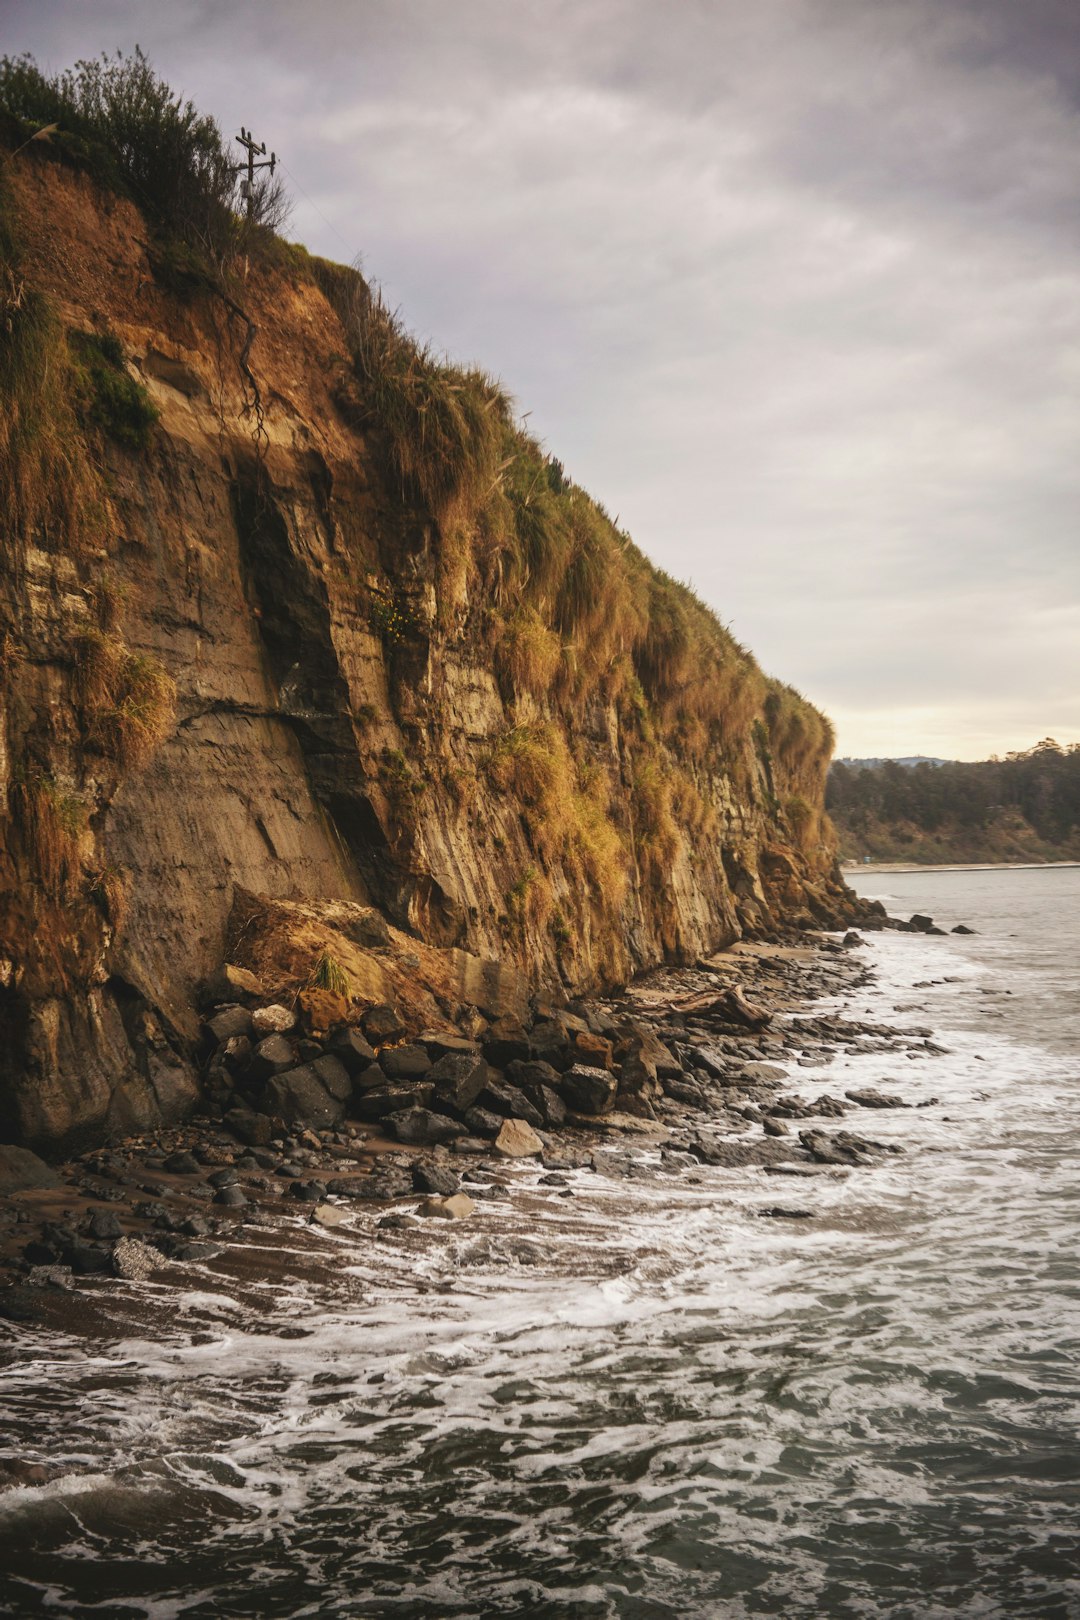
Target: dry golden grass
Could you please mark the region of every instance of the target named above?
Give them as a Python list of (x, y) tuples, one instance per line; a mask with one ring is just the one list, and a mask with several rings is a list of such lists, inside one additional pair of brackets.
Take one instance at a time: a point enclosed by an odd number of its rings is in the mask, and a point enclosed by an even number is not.
[(57, 904), (68, 904), (77, 896), (81, 879), (81, 850), (87, 827), (87, 808), (80, 796), (64, 790), (48, 775), (29, 774), (17, 777), (9, 791), (9, 806), (12, 817), (19, 830), (31, 871), (46, 897)]
[(125, 769), (136, 768), (146, 763), (170, 731), (175, 717), (175, 685), (156, 657), (132, 651), (119, 635), (88, 627), (78, 634), (74, 647), (75, 691), (86, 741)]

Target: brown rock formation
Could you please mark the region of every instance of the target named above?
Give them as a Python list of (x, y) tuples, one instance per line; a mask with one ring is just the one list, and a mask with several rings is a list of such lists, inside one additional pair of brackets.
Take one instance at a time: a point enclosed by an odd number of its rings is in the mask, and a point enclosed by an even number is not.
[[(792, 915), (827, 922), (846, 901), (820, 824), (823, 751), (780, 759), (764, 685), (751, 717), (690, 742), (679, 705), (597, 680), (582, 699), (515, 686), (498, 654), (508, 615), (479, 563), (450, 574), (450, 526), (392, 472), (385, 433), (357, 393), (348, 332), (298, 255), (235, 270), (226, 295), (163, 262), (137, 209), (35, 148), (9, 167), (20, 244), (7, 298), (38, 297), (66, 333), (109, 334), (159, 414), (145, 448), (133, 449), (91, 426), (80, 429), (101, 506), (77, 542), (40, 516), (6, 535), (0, 567), (0, 804), (10, 812), (0, 828), (0, 1135), (52, 1146), (89, 1131), (134, 1129), (180, 1115), (196, 1096), (194, 989), (232, 951), (268, 985), (298, 987), (330, 942), (360, 1003), (400, 999), (431, 1025), (467, 1004), (511, 1012), (530, 985), (587, 989), (666, 957), (690, 960)], [(530, 746), (565, 780), (579, 815), (555, 841), (542, 837), (546, 800), (522, 763)], [(606, 866), (582, 853), (586, 838), (602, 838)]]

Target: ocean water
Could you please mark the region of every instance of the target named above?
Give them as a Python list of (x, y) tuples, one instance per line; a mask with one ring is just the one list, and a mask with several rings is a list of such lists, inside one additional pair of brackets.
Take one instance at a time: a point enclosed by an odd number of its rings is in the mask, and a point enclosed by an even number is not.
[[(975, 937), (867, 936), (877, 981), (825, 1008), (902, 1027), (932, 1024), (940, 1052), (839, 1055), (826, 1069), (796, 1069), (789, 1090), (840, 1095), (855, 1084), (890, 1087), (918, 1109), (854, 1112), (842, 1124), (906, 1149), (878, 1167), (799, 1178), (712, 1168), (624, 1182), (575, 1171), (570, 1199), (518, 1167), (512, 1199), (485, 1203), (468, 1223), (376, 1234), (373, 1211), (317, 1240), (299, 1226), (265, 1238), (279, 1250), (273, 1298), (256, 1271), (233, 1295), (141, 1284), (149, 1328), (142, 1336), (87, 1343), (6, 1326), (0, 1416), (8, 1453), (61, 1466), (60, 1478), (0, 1496), (0, 1599), (14, 1615), (199, 1617), (258, 1616), (484, 1617), (748, 1620), (752, 1616), (1002, 1620), (1080, 1616), (1080, 1175), (1080, 871), (855, 875), (893, 910), (976, 927)], [(809, 1219), (762, 1218), (776, 1204), (809, 1209)]]

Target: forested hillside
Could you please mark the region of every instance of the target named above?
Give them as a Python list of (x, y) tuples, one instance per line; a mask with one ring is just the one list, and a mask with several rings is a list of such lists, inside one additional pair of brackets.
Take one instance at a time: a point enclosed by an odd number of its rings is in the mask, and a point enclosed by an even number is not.
[(921, 763), (909, 769), (896, 760), (861, 768), (837, 762), (828, 774), (827, 807), (839, 834), (841, 858), (941, 862), (1034, 860), (1047, 861), (1080, 858), (1080, 743), (1064, 746), (1046, 738), (1030, 750), (980, 762)]

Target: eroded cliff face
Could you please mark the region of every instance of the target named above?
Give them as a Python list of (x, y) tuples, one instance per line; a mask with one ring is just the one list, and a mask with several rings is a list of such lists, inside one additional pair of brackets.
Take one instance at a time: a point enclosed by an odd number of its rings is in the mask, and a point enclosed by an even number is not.
[[(2, 859), (0, 1132), (44, 1146), (177, 1116), (197, 1098), (195, 986), (222, 961), (237, 895), (375, 911), (394, 925), (393, 943), (371, 948), (408, 960), (407, 937), (455, 952), (457, 990), (499, 976), (481, 962), (502, 962), (535, 988), (572, 990), (613, 982), (665, 957), (691, 959), (754, 929), (837, 916), (845, 896), (819, 825), (820, 773), (788, 781), (756, 723), (693, 762), (619, 701), (596, 698), (575, 711), (509, 686), (491, 653), (498, 636), (475, 578), (447, 578), (440, 525), (391, 473), (378, 426), (356, 409), (346, 333), (317, 284), (296, 269), (252, 268), (222, 295), (202, 285), (169, 287), (137, 211), (71, 170), (37, 159), (12, 169), (20, 238), (19, 284), (45, 296), (68, 331), (113, 334), (160, 415), (143, 450), (86, 431), (107, 520), (77, 546), (44, 531), (7, 548), (3, 579)], [(175, 703), (152, 748), (118, 755), (89, 724), (85, 648), (102, 646), (138, 671), (162, 666), (175, 684)], [(506, 769), (540, 732), (602, 821), (611, 880), (538, 831), (544, 800), (524, 769)], [(645, 752), (693, 778), (694, 805), (659, 844), (642, 835), (639, 785)], [(47, 879), (27, 822), (28, 784), (74, 842), (66, 878)], [(433, 990), (446, 1017), (457, 1009), (447, 976)]]

